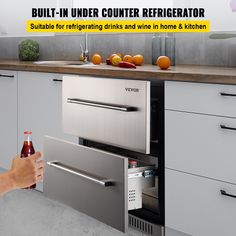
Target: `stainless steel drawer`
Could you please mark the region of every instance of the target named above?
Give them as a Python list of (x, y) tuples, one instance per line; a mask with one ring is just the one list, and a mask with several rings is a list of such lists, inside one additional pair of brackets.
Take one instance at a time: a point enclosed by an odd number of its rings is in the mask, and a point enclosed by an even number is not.
[(112, 145), (131, 150), (148, 154), (150, 153), (150, 82), (145, 81), (99, 78), (80, 76), (63, 76), (63, 128), (65, 132), (79, 137)]
[(140, 163), (138, 168), (128, 169), (128, 158), (95, 149), (71, 143), (50, 137), (46, 137), (44, 147), (44, 159), (47, 164), (44, 181), (44, 192), (46, 196), (68, 205), (113, 227), (121, 231), (125, 232), (128, 226), (128, 210), (142, 208), (142, 189), (153, 187), (155, 183), (154, 170), (154, 166), (147, 166), (143, 163)]
[(125, 232), (128, 226), (127, 178), (128, 166), (127, 158), (113, 154), (111, 154), (64, 141), (48, 137), (45, 138), (44, 159), (47, 162), (44, 180), (44, 192), (46, 196), (56, 200), (72, 207), (105, 223), (121, 231)]

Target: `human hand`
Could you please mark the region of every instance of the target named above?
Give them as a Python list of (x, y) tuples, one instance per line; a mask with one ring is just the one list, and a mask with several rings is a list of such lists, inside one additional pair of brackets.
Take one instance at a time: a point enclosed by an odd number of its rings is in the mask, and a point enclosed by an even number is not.
[(14, 187), (15, 189), (28, 187), (38, 182), (43, 179), (44, 168), (44, 164), (42, 160), (38, 160), (40, 159), (42, 155), (40, 152), (37, 152), (31, 156), (25, 158), (21, 158), (17, 156), (13, 159), (11, 169), (9, 170), (9, 174), (12, 179), (13, 179)]

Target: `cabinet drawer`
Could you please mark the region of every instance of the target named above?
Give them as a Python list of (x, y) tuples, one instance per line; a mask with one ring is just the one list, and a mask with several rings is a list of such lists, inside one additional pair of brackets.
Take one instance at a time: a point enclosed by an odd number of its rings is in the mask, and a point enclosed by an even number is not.
[(135, 151), (150, 154), (150, 82), (146, 81), (142, 81), (100, 78), (77, 76), (65, 76), (63, 79), (63, 128), (65, 132), (83, 138), (90, 140), (108, 144)]
[[(68, 205), (74, 208), (116, 228), (122, 231), (127, 229), (128, 210), (127, 199), (127, 179), (128, 163), (126, 158), (119, 156), (109, 154), (78, 145), (50, 138), (46, 138), (45, 141), (44, 151), (45, 153), (44, 158), (45, 162), (51, 162), (56, 160), (55, 164), (60, 163), (58, 168), (53, 168), (53, 166), (47, 165), (46, 166), (44, 181), (44, 192), (46, 196)], [(81, 176), (72, 173), (81, 173)]]
[(186, 172), (208, 177), (233, 183), (236, 183), (236, 129), (236, 119), (221, 117), (202, 115), (171, 111), (165, 111), (165, 151), (166, 159), (165, 163), (166, 167)]
[(12, 79), (17, 78), (17, 72), (14, 71), (0, 70), (0, 79)]
[[(231, 236), (235, 236), (236, 227), (235, 223), (236, 213), (236, 198), (232, 197), (236, 195), (236, 185), (227, 184), (219, 181), (216, 181), (179, 172), (166, 169), (165, 174), (165, 222), (167, 227), (195, 236), (220, 236), (224, 235)], [(230, 196), (222, 195), (221, 190), (227, 194), (234, 195)]]
[[(45, 137), (44, 158), (47, 165), (44, 180), (44, 192), (46, 196), (68, 205), (113, 227), (121, 231), (125, 232), (128, 225), (128, 210), (134, 209), (143, 207), (140, 200), (142, 196), (142, 186), (146, 188), (154, 187), (155, 179), (153, 170), (153, 166), (146, 166), (140, 163), (139, 168), (128, 169), (128, 158), (114, 154), (67, 142), (49, 137)], [(148, 175), (145, 179), (144, 174)]]
[(165, 109), (170, 109), (174, 110), (194, 112), (198, 113), (218, 115), (223, 116), (236, 117), (236, 108), (235, 110), (236, 102), (236, 86), (232, 85), (207, 84), (197, 83), (181, 82), (177, 82), (167, 81), (165, 84)]

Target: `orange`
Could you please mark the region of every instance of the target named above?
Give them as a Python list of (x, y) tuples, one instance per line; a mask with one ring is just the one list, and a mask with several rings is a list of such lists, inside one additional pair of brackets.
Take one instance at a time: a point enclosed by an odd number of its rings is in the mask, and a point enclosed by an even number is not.
[(123, 61), (131, 63), (133, 63), (133, 57), (130, 55), (126, 55), (123, 57)]
[(171, 62), (169, 58), (170, 57), (164, 56), (160, 56), (159, 58), (158, 56), (156, 63), (160, 68), (160, 69), (165, 70), (166, 70), (170, 67), (171, 63)]
[(93, 64), (99, 65), (101, 63), (102, 59), (102, 57), (98, 54), (97, 53), (93, 55), (92, 60)]
[(141, 55), (140, 54), (133, 56), (132, 60), (133, 58), (133, 63), (137, 66), (141, 66), (142, 65), (144, 61), (144, 57)]
[(111, 60), (112, 65), (116, 66), (116, 65), (120, 64), (118, 63), (122, 61), (121, 56), (120, 58), (117, 54), (116, 56), (113, 56)]
[(115, 56), (117, 56), (117, 54), (111, 54), (109, 58), (110, 61), (112, 61), (112, 58)]

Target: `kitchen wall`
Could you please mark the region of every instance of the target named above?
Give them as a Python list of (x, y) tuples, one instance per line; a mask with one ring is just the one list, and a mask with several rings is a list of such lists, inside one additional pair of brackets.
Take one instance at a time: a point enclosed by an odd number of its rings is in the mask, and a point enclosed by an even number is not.
[[(180, 33), (176, 35), (176, 64), (190, 64), (213, 65), (236, 66), (236, 38), (220, 40), (215, 40), (209, 39), (210, 33)], [(135, 54), (140, 53), (144, 55), (146, 63), (151, 63), (151, 46), (152, 34), (89, 34), (89, 50), (91, 55), (95, 52), (100, 53), (105, 58), (114, 52), (119, 52), (127, 54)], [(38, 37), (32, 38), (39, 42), (40, 46), (40, 60), (57, 59), (64, 59), (77, 60), (81, 52), (79, 44), (84, 43), (84, 34), (79, 35), (63, 35)], [(0, 38), (0, 59), (18, 59), (18, 43), (26, 38)]]

